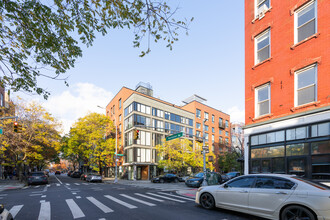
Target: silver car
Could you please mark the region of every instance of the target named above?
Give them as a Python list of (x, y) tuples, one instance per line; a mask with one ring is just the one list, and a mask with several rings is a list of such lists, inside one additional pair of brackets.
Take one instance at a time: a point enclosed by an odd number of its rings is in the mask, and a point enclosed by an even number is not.
[(90, 173), (92, 174), (88, 174), (86, 178), (86, 181), (89, 182), (102, 182), (102, 176), (98, 174), (94, 173)]
[(270, 219), (282, 219), (280, 220), (296, 219), (317, 220), (315, 219), (330, 220), (330, 189), (328, 186), (307, 180), (294, 175), (268, 174), (257, 174), (253, 175), (248, 175), (237, 177), (219, 186), (212, 186), (200, 187), (197, 191), (195, 202), (207, 209), (211, 209), (217, 207), (250, 214)]

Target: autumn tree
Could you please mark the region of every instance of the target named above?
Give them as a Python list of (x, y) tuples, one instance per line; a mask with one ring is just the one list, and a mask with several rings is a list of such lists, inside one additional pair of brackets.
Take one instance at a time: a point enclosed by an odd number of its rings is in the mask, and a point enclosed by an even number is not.
[(79, 118), (77, 122), (73, 126), (70, 130), (70, 134), (64, 145), (62, 145), (63, 154), (67, 159), (71, 159), (72, 163), (77, 163), (82, 162), (90, 167), (94, 170), (101, 172), (101, 168), (105, 166), (110, 166), (113, 161), (113, 156), (115, 152), (115, 139), (108, 136), (106, 139), (106, 135), (114, 131), (114, 127), (112, 122), (109, 118), (102, 114), (95, 113), (91, 113), (86, 116), (82, 118)]
[(234, 152), (224, 152), (223, 154), (219, 155), (219, 165), (220, 169), (224, 172), (229, 172), (235, 170), (241, 170), (241, 164), (236, 160), (238, 159), (242, 156), (236, 152), (232, 151)]
[[(187, 139), (173, 139), (175, 140), (167, 141), (163, 140), (163, 144), (156, 146), (157, 155), (160, 159), (158, 162), (158, 167), (162, 168), (166, 168), (169, 170), (174, 170), (179, 172), (183, 172), (187, 167), (191, 167), (194, 169), (203, 169), (203, 162), (202, 147), (200, 146), (194, 148), (192, 142)], [(213, 170), (214, 168), (212, 162), (208, 160), (210, 156), (214, 156), (213, 152), (207, 154), (206, 161), (207, 168)]]
[[(151, 41), (157, 42), (161, 39), (165, 41), (167, 46), (171, 49), (174, 42), (178, 40), (179, 29), (187, 30), (187, 21), (176, 20), (174, 16), (177, 9), (173, 9), (163, 0), (51, 0), (47, 1), (35, 0), (0, 0), (0, 71), (4, 75), (0, 79), (0, 86), (9, 88), (15, 91), (22, 90), (26, 92), (33, 92), (43, 95), (45, 99), (49, 96), (49, 92), (38, 85), (38, 79), (43, 76), (52, 79), (59, 79), (61, 75), (74, 66), (77, 59), (83, 55), (80, 45), (91, 46), (98, 32), (105, 36), (110, 29), (133, 29), (135, 35), (133, 43), (133, 47), (140, 47), (142, 38), (147, 37), (147, 48), (141, 52), (140, 57), (151, 51), (149, 45)], [(46, 70), (41, 72), (41, 68)]]
[(22, 126), (22, 131), (19, 133), (14, 132), (13, 125), (13, 120), (2, 120), (3, 126), (3, 135), (0, 136), (1, 146), (2, 164), (20, 169), (23, 164), (25, 164), (32, 168), (34, 167), (40, 170), (48, 163), (58, 160), (58, 154), (60, 147), (60, 136), (59, 131), (60, 125), (54, 117), (36, 102), (33, 102), (26, 104), (21, 99), (15, 105), (15, 111), (18, 118), (17, 122)]

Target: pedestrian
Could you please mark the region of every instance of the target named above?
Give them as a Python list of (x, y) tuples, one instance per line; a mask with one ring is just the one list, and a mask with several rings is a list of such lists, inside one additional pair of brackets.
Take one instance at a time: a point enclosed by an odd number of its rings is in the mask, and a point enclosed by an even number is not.
[(7, 179), (8, 175), (7, 171), (5, 169), (4, 171), (4, 178)]

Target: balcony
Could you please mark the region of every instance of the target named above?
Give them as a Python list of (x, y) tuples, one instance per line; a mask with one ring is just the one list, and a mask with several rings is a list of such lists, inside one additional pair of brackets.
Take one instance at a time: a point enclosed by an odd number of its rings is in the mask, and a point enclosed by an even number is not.
[(219, 122), (219, 128), (221, 129), (225, 129), (225, 123), (221, 122), (223, 123)]

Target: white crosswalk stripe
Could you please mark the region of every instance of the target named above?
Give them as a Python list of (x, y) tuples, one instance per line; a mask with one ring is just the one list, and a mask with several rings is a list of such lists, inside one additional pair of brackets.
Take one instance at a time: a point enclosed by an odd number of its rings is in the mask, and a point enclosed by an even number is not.
[(99, 208), (105, 213), (113, 212), (113, 210), (108, 207), (94, 198), (92, 197), (87, 197), (87, 199)]
[(57, 183), (56, 186), (60, 186), (62, 184)]
[(51, 218), (51, 211), (50, 202), (43, 202), (42, 201), (40, 210), (38, 220), (50, 220)]
[(8, 211), (12, 214), (13, 218), (14, 218), (24, 205), (15, 205), (17, 206), (14, 206)]
[(134, 194), (145, 198), (147, 198), (155, 201), (162, 202), (165, 200), (158, 199), (145, 195), (139, 193), (136, 193)]
[(120, 200), (116, 198), (109, 195), (104, 195), (105, 197), (113, 201), (126, 207), (130, 209), (138, 208), (135, 206)]
[(74, 201), (73, 199), (67, 199), (66, 202), (70, 209), (72, 213), (74, 219), (78, 218), (85, 217), (84, 213), (82, 211), (79, 207)]
[(33, 188), (39, 188), (41, 186), (39, 185), (38, 185)]
[(71, 184), (67, 183), (65, 184), (68, 186)]
[(87, 183), (81, 183), (84, 185), (90, 185)]
[(185, 201), (180, 200), (167, 197), (152, 193), (147, 193), (147, 194), (161, 198), (163, 198), (168, 200), (177, 201), (175, 202), (185, 203)]
[(191, 201), (195, 201), (195, 199), (185, 197), (171, 194), (162, 192), (157, 192), (160, 194), (170, 196), (177, 198), (183, 199)]
[(150, 206), (157, 206), (155, 204), (144, 201), (133, 197), (129, 196), (125, 194), (119, 194), (122, 196), (137, 202)]
[(73, 183), (76, 185), (81, 185), (78, 183)]

